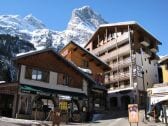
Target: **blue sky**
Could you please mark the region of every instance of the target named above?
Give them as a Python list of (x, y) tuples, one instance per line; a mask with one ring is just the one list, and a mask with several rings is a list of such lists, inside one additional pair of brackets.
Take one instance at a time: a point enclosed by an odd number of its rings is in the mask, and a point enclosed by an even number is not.
[(70, 19), (72, 10), (75, 8), (77, 8), (81, 7), (85, 5), (89, 5), (93, 10), (102, 15), (102, 16), (106, 21), (110, 22), (114, 22), (134, 20), (138, 22), (149, 31), (162, 42), (162, 46), (160, 46), (160, 48), (159, 55), (163, 55), (168, 54), (168, 0), (0, 0), (0, 15), (5, 14), (17, 14), (23, 16), (23, 17), (29, 14), (31, 14), (41, 20), (48, 28), (56, 30), (63, 30), (66, 28), (67, 24)]

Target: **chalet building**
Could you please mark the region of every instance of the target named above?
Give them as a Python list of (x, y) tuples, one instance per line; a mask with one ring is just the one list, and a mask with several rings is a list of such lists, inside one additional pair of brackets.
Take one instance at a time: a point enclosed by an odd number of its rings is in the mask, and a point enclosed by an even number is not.
[(104, 72), (106, 72), (110, 70), (111, 68), (106, 63), (101, 60), (96, 56), (91, 53), (87, 50), (83, 48), (77, 44), (72, 41), (71, 40), (60, 52), (60, 54), (66, 59), (72, 62), (82, 70), (86, 73), (90, 75), (97, 83), (103, 84), (104, 82)]
[[(46, 49), (44, 50), (36, 51), (24, 54), (16, 57), (15, 62), (18, 72), (18, 82), (13, 84), (12, 83), (8, 84), (4, 83), (5, 84), (0, 84), (0, 100), (4, 98), (4, 102), (0, 104), (0, 114), (10, 116), (21, 118), (25, 118), (38, 119), (44, 120), (48, 114), (49, 110), (59, 106), (61, 97), (69, 98), (69, 106), (71, 114), (71, 118), (86, 119), (87, 115), (88, 114), (96, 110), (100, 110), (105, 109), (105, 103), (100, 99), (103, 99), (106, 92), (106, 88), (100, 85), (95, 81), (87, 74), (85, 73), (75, 65), (64, 58), (53, 49)], [(63, 103), (63, 106), (60, 108), (66, 109), (68, 105)], [(82, 112), (85, 113), (85, 116), (79, 117)]]
[(128, 22), (122, 22), (110, 24), (101, 25), (94, 34), (89, 41), (85, 46), (85, 49), (97, 56), (111, 67), (111, 70), (105, 73), (105, 85), (108, 89), (108, 101), (110, 109), (116, 109), (116, 107), (122, 109), (126, 109), (129, 103), (138, 103), (141, 108), (144, 104), (146, 95), (146, 88), (151, 87), (153, 83), (158, 83), (158, 60), (159, 58), (156, 53), (158, 52), (158, 46), (162, 43), (158, 40), (150, 33), (137, 23), (133, 21)]

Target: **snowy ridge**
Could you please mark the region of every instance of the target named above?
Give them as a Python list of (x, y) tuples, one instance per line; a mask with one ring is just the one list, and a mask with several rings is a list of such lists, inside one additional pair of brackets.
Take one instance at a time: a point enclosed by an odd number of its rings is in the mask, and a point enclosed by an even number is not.
[(0, 34), (8, 34), (14, 36), (19, 36), (19, 38), (30, 42), (34, 45), (36, 49), (41, 49), (51, 47), (51, 46), (59, 49), (61, 48), (71, 40), (83, 46), (91, 36), (100, 24), (108, 23), (100, 16), (101, 15), (95, 13), (89, 6), (84, 6), (84, 7), (72, 10), (72, 15), (67, 27), (68, 28), (63, 31), (56, 31), (49, 29), (38, 19), (31, 14), (28, 15), (22, 18), (21, 16), (17, 15), (0, 15)]

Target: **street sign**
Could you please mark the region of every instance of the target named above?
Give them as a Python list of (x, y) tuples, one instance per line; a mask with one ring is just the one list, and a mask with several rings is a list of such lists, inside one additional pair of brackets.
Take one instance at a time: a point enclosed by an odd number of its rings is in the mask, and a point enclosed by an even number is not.
[(138, 104), (129, 104), (128, 106), (128, 110), (129, 122), (132, 123), (138, 123), (139, 121), (139, 115), (138, 108)]

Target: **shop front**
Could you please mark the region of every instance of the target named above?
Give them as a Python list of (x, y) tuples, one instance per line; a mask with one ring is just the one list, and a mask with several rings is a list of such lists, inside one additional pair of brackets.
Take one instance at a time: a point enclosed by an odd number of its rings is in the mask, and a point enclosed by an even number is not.
[(79, 122), (81, 121), (81, 117), (80, 115), (82, 111), (82, 107), (86, 105), (87, 98), (85, 94), (73, 92), (62, 91), (49, 89), (38, 87), (26, 85), (20, 85), (19, 96), (17, 112), (16, 114), (17, 118), (25, 118), (37, 120), (50, 120), (50, 118), (48, 118), (50, 115), (51, 110), (54, 110), (54, 108), (59, 108), (61, 111), (61, 115), (63, 123), (64, 122), (72, 121)]

